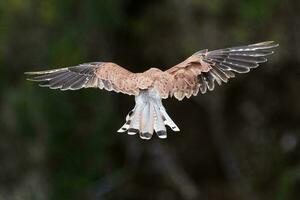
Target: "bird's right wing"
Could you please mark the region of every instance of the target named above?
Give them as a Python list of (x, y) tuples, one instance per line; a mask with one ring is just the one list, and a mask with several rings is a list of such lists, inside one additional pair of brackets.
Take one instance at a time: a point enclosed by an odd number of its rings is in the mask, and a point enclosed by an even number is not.
[(95, 62), (91, 63), (86, 63), (76, 66), (44, 71), (32, 72), (25, 72), (25, 74), (34, 76), (27, 79), (33, 81), (42, 82), (38, 85), (44, 87), (48, 87), (52, 89), (69, 90), (77, 90), (83, 88), (96, 88), (105, 89), (109, 91), (121, 92), (125, 94), (134, 95), (138, 94), (139, 90), (135, 85), (130, 83), (133, 82), (132, 78), (135, 74), (129, 71), (114, 63), (99, 62)]

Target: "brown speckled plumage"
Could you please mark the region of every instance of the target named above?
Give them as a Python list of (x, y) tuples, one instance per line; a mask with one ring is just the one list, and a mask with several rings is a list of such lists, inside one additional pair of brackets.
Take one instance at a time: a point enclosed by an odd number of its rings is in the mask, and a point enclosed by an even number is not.
[(77, 66), (51, 70), (35, 72), (27, 72), (28, 75), (34, 75), (27, 80), (40, 82), (40, 86), (63, 90), (74, 90), (90, 87), (104, 89), (108, 90), (136, 96), (136, 106), (131, 115), (126, 116), (126, 122), (119, 132), (128, 131), (129, 134), (139, 133), (142, 139), (150, 139), (154, 129), (160, 138), (166, 138), (166, 130), (164, 126), (168, 125), (175, 131), (179, 131), (179, 129), (167, 114), (161, 103), (161, 99), (165, 99), (173, 96), (179, 100), (197, 95), (199, 91), (203, 94), (214, 89), (215, 82), (219, 85), (231, 78), (235, 77), (235, 73), (248, 73), (250, 69), (258, 67), (259, 63), (267, 62), (266, 56), (273, 53), (272, 49), (279, 45), (271, 41), (248, 45), (211, 51), (203, 50), (195, 53), (184, 61), (165, 71), (156, 68), (152, 68), (142, 73), (133, 73), (114, 63), (106, 62), (97, 62), (81, 64)]

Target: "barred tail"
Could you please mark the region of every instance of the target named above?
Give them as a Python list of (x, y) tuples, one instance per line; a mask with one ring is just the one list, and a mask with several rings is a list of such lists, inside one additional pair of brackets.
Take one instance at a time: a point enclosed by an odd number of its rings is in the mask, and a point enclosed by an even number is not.
[(131, 135), (139, 134), (142, 139), (150, 139), (155, 131), (159, 138), (167, 138), (167, 133), (165, 124), (167, 125), (174, 131), (179, 131), (179, 129), (169, 116), (161, 103), (161, 99), (154, 98), (148, 94), (143, 93), (136, 97), (136, 105), (134, 109), (127, 114), (126, 118), (126, 122), (117, 132), (126, 132)]

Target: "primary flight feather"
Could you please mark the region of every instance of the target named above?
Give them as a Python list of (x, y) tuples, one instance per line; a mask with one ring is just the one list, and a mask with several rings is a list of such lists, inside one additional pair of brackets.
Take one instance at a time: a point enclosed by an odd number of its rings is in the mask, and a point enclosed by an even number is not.
[(216, 82), (219, 86), (224, 82), (226, 83), (229, 79), (235, 77), (235, 73), (248, 73), (250, 69), (258, 67), (259, 64), (267, 61), (266, 57), (274, 52), (271, 50), (279, 45), (272, 41), (268, 41), (254, 44), (211, 51), (206, 50), (198, 51), (184, 61), (165, 71), (156, 68), (152, 68), (142, 73), (133, 73), (114, 63), (102, 62), (98, 62), (86, 63), (76, 66), (58, 69), (34, 72), (26, 72), (27, 75), (33, 75), (27, 80), (40, 82), (39, 86), (63, 90), (77, 90), (83, 88), (98, 88), (122, 93), (135, 96), (135, 100), (136, 104), (134, 108), (126, 117), (126, 123), (117, 132), (126, 132), (131, 135), (138, 134), (143, 139), (150, 139), (155, 131), (159, 138), (167, 138), (166, 124), (174, 131), (179, 131), (178, 127), (169, 116), (162, 104), (162, 100), (172, 96), (181, 101), (184, 97), (189, 98), (197, 95), (199, 91), (203, 94), (214, 89)]

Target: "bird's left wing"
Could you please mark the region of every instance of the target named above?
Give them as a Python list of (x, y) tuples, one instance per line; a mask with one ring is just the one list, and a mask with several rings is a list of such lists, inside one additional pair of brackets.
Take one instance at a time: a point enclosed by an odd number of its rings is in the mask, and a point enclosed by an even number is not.
[(105, 89), (109, 91), (121, 92), (127, 94), (132, 95), (136, 95), (138, 92), (138, 88), (134, 87), (129, 87), (133, 85), (129, 83), (133, 81), (130, 78), (135, 74), (131, 72), (114, 63), (98, 62), (91, 63), (86, 63), (76, 66), (44, 71), (32, 72), (25, 72), (25, 74), (34, 76), (27, 79), (33, 81), (41, 82), (39, 85), (42, 87), (48, 87), (52, 89), (69, 90), (77, 90), (83, 88), (96, 88)]
[(250, 71), (250, 69), (258, 67), (260, 63), (267, 62), (266, 56), (273, 53), (272, 49), (279, 45), (271, 41), (263, 42), (249, 45), (222, 49), (212, 51), (204, 50), (197, 52), (181, 63), (165, 71), (173, 76), (173, 87), (169, 95), (181, 100), (185, 97), (189, 98), (192, 95), (198, 95), (199, 89), (203, 95), (207, 90), (212, 91), (215, 85), (215, 80), (220, 86), (223, 82), (227, 82), (231, 78), (235, 77), (234, 72), (239, 73), (246, 73)]

